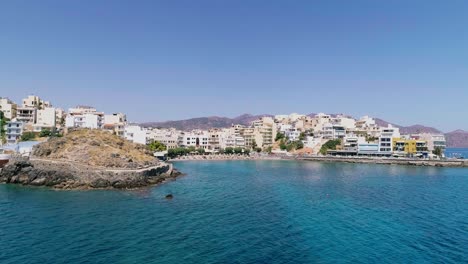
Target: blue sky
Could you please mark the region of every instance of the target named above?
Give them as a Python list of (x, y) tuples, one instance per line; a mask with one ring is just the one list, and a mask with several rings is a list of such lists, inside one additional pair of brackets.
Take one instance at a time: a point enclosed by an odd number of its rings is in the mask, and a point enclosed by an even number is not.
[(468, 15), (468, 1), (298, 1), (214, 1), (156, 1), (86, 1), (26, 1), (19, 0), (0, 2), (0, 95), (18, 100), (30, 93), (40, 95), (65, 108), (80, 104), (92, 105), (106, 112), (125, 111), (131, 121), (157, 121), (215, 115), (232, 117), (245, 113), (347, 113), (357, 117), (366, 114), (404, 125), (423, 124), (437, 127), (445, 131), (468, 128)]

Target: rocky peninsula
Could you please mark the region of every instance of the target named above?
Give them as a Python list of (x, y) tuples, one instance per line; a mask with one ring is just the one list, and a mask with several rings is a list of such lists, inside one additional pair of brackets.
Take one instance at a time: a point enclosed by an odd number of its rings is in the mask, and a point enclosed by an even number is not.
[(35, 146), (32, 151), (30, 157), (15, 157), (0, 171), (0, 183), (6, 183), (36, 186), (46, 186), (58, 189), (126, 189), (142, 187), (157, 184), (176, 177), (180, 174), (173, 168), (172, 164), (161, 162), (153, 157), (152, 152), (147, 150), (145, 146), (132, 143), (109, 132), (98, 130), (82, 129), (68, 132), (64, 137), (52, 138), (45, 142)]

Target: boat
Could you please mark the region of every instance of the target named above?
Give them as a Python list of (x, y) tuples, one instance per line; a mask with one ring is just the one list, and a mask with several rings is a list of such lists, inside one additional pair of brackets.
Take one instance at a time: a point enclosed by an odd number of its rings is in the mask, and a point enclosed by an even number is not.
[(0, 149), (0, 168), (2, 168), (9, 162), (10, 158), (10, 154), (6, 154), (3, 149)]

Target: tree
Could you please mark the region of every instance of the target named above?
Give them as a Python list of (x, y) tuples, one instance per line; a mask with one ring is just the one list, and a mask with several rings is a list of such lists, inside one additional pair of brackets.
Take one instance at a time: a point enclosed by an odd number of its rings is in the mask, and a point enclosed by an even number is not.
[(299, 140), (302, 140), (300, 141), (305, 140), (306, 134), (305, 132), (301, 132), (299, 138)]
[(296, 146), (295, 147), (296, 149), (300, 149), (304, 148), (304, 143), (301, 141), (296, 141)]
[(337, 140), (330, 140), (323, 144), (320, 150), (320, 153), (324, 155), (326, 155), (328, 150), (336, 150), (336, 146), (341, 144), (341, 140), (339, 139), (335, 139)]
[(258, 147), (254, 149), (256, 150), (255, 151), (258, 153), (259, 153), (263, 150), (259, 147)]
[(266, 152), (270, 154), (271, 154), (272, 150), (272, 146), (270, 146), (266, 148), (265, 151)]
[(201, 154), (201, 155), (205, 154), (205, 149), (201, 148), (199, 148), (195, 151), (199, 153), (197, 154)]
[(5, 126), (7, 121), (5, 116), (4, 115), (4, 114), (1, 110), (0, 113), (0, 143), (5, 143), (6, 141), (6, 135)]
[(21, 141), (28, 141), (33, 140), (36, 136), (36, 134), (32, 132), (25, 132), (21, 135), (20, 140)]
[(256, 140), (254, 139), (253, 139), (252, 143), (251, 147), (252, 145), (252, 149), (255, 149), (257, 146)]
[(433, 151), (433, 154), (440, 157), (443, 155), (443, 151), (441, 147), (435, 147)]
[(154, 152), (160, 152), (165, 150), (168, 148), (165, 145), (158, 141), (152, 141), (148, 146), (149, 149)]
[(275, 141), (277, 141), (281, 140), (285, 138), (285, 134), (281, 132), (278, 132), (276, 135)]
[(187, 148), (187, 152), (189, 153), (197, 151), (195, 150), (197, 149), (193, 146), (191, 146)]
[(239, 147), (235, 147), (237, 148), (234, 148), (234, 152), (235, 154), (239, 154), (243, 153), (243, 149)]
[(224, 151), (226, 154), (233, 154), (234, 153), (234, 149), (231, 147), (226, 147)]
[(281, 150), (286, 150), (287, 149), (287, 145), (284, 140), (283, 138), (280, 143), (280, 145), (279, 145)]
[(44, 129), (40, 132), (39, 137), (49, 137), (53, 134), (52, 133), (51, 131), (47, 129)]
[(181, 156), (185, 155), (189, 153), (189, 150), (187, 148), (179, 147), (178, 148), (170, 149), (168, 151), (168, 156), (171, 158), (178, 157), (176, 156)]

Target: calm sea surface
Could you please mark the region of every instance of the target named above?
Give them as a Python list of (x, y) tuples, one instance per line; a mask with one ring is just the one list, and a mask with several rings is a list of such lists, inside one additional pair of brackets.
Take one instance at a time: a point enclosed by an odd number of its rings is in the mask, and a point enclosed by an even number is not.
[(446, 157), (450, 158), (455, 157), (461, 157), (467, 159), (468, 159), (468, 148), (447, 148), (445, 152), (446, 156)]
[[(224, 161), (220, 162), (180, 162), (175, 165), (188, 175), (175, 181), (158, 187), (135, 191), (61, 191), (0, 184), (0, 263), (246, 263), (468, 263), (468, 169), (452, 168), (438, 168), (283, 161)], [(174, 200), (165, 200), (164, 196), (170, 192), (174, 195)]]

